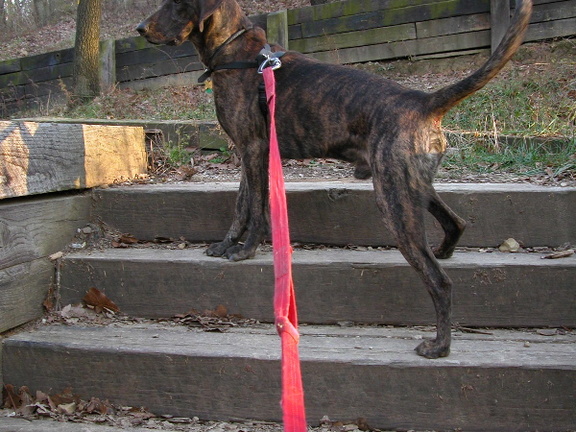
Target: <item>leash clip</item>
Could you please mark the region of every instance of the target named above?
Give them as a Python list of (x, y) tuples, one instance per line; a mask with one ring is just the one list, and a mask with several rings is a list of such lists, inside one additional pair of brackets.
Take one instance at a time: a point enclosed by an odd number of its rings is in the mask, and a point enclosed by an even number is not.
[(272, 70), (276, 70), (280, 68), (282, 64), (280, 58), (284, 53), (282, 52), (275, 53), (271, 51), (271, 48), (269, 44), (266, 44), (264, 48), (260, 52), (257, 60), (262, 62), (258, 68), (258, 73), (262, 74), (264, 69), (268, 67), (272, 67)]

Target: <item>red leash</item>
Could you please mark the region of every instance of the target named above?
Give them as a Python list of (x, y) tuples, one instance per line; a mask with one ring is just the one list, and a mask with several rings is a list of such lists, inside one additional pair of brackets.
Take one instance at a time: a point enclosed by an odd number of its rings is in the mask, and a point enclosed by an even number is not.
[(282, 372), (282, 403), (284, 426), (284, 432), (307, 432), (307, 427), (298, 347), (299, 339), (297, 313), (291, 267), (291, 261), (292, 249), (290, 243), (286, 198), (280, 153), (276, 134), (275, 117), (275, 104), (276, 100), (274, 71), (272, 67), (266, 67), (262, 70), (264, 79), (270, 118), (269, 184), (275, 283), (274, 306), (276, 328), (281, 338), (282, 350), (281, 368)]

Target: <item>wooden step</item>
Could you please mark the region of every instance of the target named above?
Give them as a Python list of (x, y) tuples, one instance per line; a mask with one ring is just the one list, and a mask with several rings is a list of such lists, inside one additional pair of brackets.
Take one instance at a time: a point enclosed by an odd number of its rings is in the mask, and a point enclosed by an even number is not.
[[(231, 313), (265, 322), (272, 322), (273, 269), (271, 252), (259, 252), (254, 259), (238, 262), (206, 256), (203, 247), (198, 249), (173, 250), (163, 249), (110, 249), (68, 254), (62, 261), (60, 283), (61, 304), (78, 303), (89, 288), (94, 287), (102, 291), (128, 315), (151, 318), (168, 317), (194, 309), (198, 311), (213, 310), (222, 304)], [(293, 256), (293, 273), (301, 322), (323, 324), (345, 321), (400, 325), (431, 324), (435, 318), (432, 302), (415, 270), (409, 266), (399, 252), (394, 250), (353, 251), (341, 249), (295, 250)], [(453, 258), (441, 262), (454, 283), (453, 321), (466, 326), (514, 327), (551, 326), (576, 327), (576, 289), (576, 256), (555, 260), (541, 259), (541, 253), (487, 253), (458, 251)]]
[[(349, 421), (362, 417), (374, 428), (484, 431), (560, 431), (574, 429), (576, 390), (576, 333), (543, 335), (535, 331), (492, 331), (488, 334), (455, 333), (452, 354), (446, 359), (428, 360), (418, 356), (412, 351), (422, 338), (432, 336), (426, 329), (359, 327), (302, 326), (300, 346), (308, 421), (315, 425), (324, 415), (333, 420)], [(70, 386), (78, 396), (106, 398), (117, 404), (146, 407), (154, 413), (214, 420), (247, 419), (280, 420), (279, 355), (280, 341), (272, 325), (235, 328), (222, 332), (209, 332), (167, 324), (118, 324), (92, 327), (54, 325), (14, 335), (3, 341), (3, 366), (5, 382), (16, 386), (27, 385), (31, 390), (58, 391)]]
[[(557, 247), (565, 243), (576, 244), (576, 225), (573, 221), (576, 210), (576, 188), (544, 187), (527, 184), (438, 184), (437, 189), (445, 202), (469, 223), (459, 245), (474, 247), (496, 247), (511, 236), (526, 247), (545, 246)], [(186, 183), (182, 184), (147, 185), (112, 188), (95, 191), (94, 214), (107, 224), (142, 240), (150, 240), (156, 237), (185, 238), (192, 242), (217, 241), (223, 238), (232, 222), (238, 183)], [(386, 246), (396, 244), (383, 225), (381, 216), (375, 205), (371, 183), (356, 181), (327, 181), (323, 182), (290, 182), (286, 183), (292, 241), (342, 245), (359, 245)], [(441, 237), (438, 224), (429, 217), (428, 226), (430, 241), (436, 245)]]

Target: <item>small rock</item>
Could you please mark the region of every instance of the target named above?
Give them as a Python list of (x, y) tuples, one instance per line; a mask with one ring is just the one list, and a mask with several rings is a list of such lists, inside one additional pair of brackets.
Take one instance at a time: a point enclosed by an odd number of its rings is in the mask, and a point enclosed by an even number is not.
[(64, 253), (61, 251), (55, 253), (50, 255), (49, 258), (52, 261), (56, 261), (61, 258), (63, 257)]
[(82, 233), (87, 234), (91, 234), (92, 232), (92, 228), (89, 226), (82, 228)]
[(511, 238), (510, 238), (506, 240), (499, 246), (499, 250), (502, 252), (508, 252), (512, 253), (517, 252), (520, 250), (520, 245), (515, 239)]

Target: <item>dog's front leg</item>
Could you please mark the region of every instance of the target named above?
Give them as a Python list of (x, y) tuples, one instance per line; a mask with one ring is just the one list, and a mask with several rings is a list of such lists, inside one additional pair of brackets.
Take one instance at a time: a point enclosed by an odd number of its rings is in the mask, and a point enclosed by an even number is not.
[(228, 257), (227, 252), (230, 248), (236, 246), (246, 229), (248, 217), (248, 189), (245, 177), (245, 171), (243, 170), (236, 202), (236, 206), (234, 219), (224, 239), (220, 242), (213, 243), (207, 248), (206, 253), (208, 256), (221, 257)]
[[(211, 256), (221, 256), (236, 261), (252, 258), (255, 254), (258, 247), (264, 238), (268, 230), (268, 195), (267, 148), (264, 142), (255, 144), (250, 150), (242, 152), (242, 176), (236, 206), (235, 218), (225, 238), (222, 242), (211, 244), (207, 250), (207, 254)], [(245, 241), (241, 244), (240, 239), (246, 231)]]

